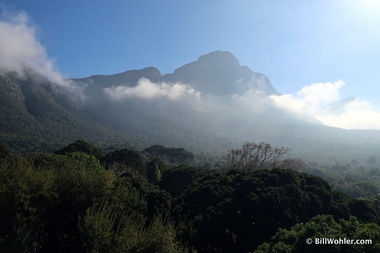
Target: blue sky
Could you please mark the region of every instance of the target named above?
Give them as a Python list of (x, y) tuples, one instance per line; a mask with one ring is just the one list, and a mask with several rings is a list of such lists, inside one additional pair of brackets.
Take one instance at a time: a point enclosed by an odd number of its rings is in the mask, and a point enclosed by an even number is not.
[(95, 74), (113, 74), (128, 70), (156, 66), (163, 74), (172, 72), (177, 68), (196, 59), (201, 55), (217, 50), (231, 51), (239, 59), (240, 64), (248, 66), (254, 71), (266, 74), (280, 93), (291, 95), (295, 98), (302, 99), (302, 88), (317, 83), (329, 83), (344, 82), (344, 85), (335, 85), (339, 91), (335, 98), (354, 96), (362, 102), (369, 103), (371, 110), (379, 110), (378, 99), (380, 83), (380, 14), (380, 0), (285, 0), (239, 0), (235, 1), (219, 0), (195, 1), (173, 0), (108, 1), (90, 0), (73, 1), (49, 0), (19, 0), (1, 1), (3, 8), (3, 14), (12, 15), (22, 12), (27, 16), (27, 25), (35, 30), (34, 34), (46, 53), (46, 59), (54, 59), (55, 68), (66, 77), (83, 77)]

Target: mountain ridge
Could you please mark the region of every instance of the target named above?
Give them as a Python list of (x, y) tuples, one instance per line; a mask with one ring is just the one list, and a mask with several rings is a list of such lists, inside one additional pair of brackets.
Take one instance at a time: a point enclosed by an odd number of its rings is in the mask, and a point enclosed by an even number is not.
[[(269, 96), (278, 94), (266, 75), (254, 72), (245, 66), (241, 66), (236, 58), (229, 52), (217, 51), (199, 57), (196, 61), (186, 64), (170, 74), (162, 75), (156, 67), (150, 67), (139, 70), (131, 70), (113, 75), (95, 75), (83, 78), (69, 79), (73, 84), (83, 89), (86, 100), (73, 102), (68, 94), (62, 94), (62, 89), (42, 76), (30, 74), (23, 78), (10, 75), (0, 76), (0, 140), (15, 150), (51, 150), (79, 139), (84, 139), (102, 146), (109, 144), (143, 146), (157, 144), (168, 146), (183, 147), (193, 152), (205, 152), (221, 154), (232, 148), (236, 148), (246, 141), (267, 142), (277, 146), (287, 146), (291, 148), (293, 156), (302, 158), (308, 161), (315, 160), (331, 162), (346, 162), (351, 159), (364, 161), (369, 156), (380, 152), (378, 145), (380, 141), (379, 131), (357, 131), (334, 128), (308, 121), (274, 106), (268, 101)], [(105, 92), (106, 88), (120, 95), (117, 99)], [(151, 96), (140, 96), (148, 92)]]
[[(269, 78), (260, 73), (254, 72), (247, 67), (239, 65), (239, 62), (233, 54), (227, 51), (216, 51), (200, 56), (197, 60), (179, 67), (172, 73), (162, 75), (158, 69), (154, 67), (149, 67), (136, 70), (129, 70), (119, 73), (107, 75), (94, 75), (87, 77), (70, 79), (83, 86), (87, 85), (86, 92), (92, 89), (91, 86), (97, 86), (101, 83), (101, 88), (116, 86), (122, 85), (132, 87), (136, 84), (139, 79), (146, 78), (153, 82), (182, 83), (189, 85), (203, 93), (207, 93), (223, 95), (241, 94), (251, 88), (260, 90), (267, 95), (278, 94), (270, 82)], [(103, 82), (108, 79), (106, 83)]]

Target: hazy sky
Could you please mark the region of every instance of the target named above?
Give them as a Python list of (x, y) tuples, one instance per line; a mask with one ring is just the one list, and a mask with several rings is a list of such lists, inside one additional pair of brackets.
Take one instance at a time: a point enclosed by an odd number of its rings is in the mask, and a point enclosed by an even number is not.
[[(66, 77), (84, 77), (95, 74), (112, 74), (129, 70), (155, 66), (164, 74), (173, 72), (177, 68), (196, 59), (201, 55), (217, 50), (230, 51), (238, 58), (241, 64), (268, 76), (276, 90), (287, 96), (274, 99), (278, 105), (297, 110), (303, 107), (315, 108), (321, 102), (328, 102), (348, 96), (357, 97), (356, 114), (363, 115), (360, 110), (373, 113), (368, 118), (379, 118), (374, 128), (380, 129), (380, 103), (378, 96), (380, 89), (380, 0), (244, 0), (203, 0), (183, 1), (185, 0), (115, 1), (83, 0), (79, 1), (45, 0), (32, 1), (28, 0), (0, 0), (3, 11), (1, 19), (5, 24), (21, 25), (18, 35), (27, 29), (36, 39), (38, 56), (27, 54), (31, 61), (35, 62), (41, 70), (55, 69)], [(307, 104), (312, 96), (310, 92), (316, 92), (323, 96), (326, 87), (331, 97)], [(2, 43), (7, 45), (0, 53), (6, 55), (17, 46), (9, 40)], [(8, 33), (7, 27), (0, 28), (0, 44), (2, 34)], [(359, 118), (349, 118), (350, 122), (360, 120)], [(339, 123), (345, 119), (333, 119)]]

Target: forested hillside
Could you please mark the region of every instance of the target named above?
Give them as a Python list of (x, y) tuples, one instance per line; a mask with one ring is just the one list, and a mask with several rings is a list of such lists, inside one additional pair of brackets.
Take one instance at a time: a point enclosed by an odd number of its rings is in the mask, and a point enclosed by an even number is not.
[[(380, 235), (380, 205), (378, 201), (351, 198), (331, 187), (328, 182), (319, 177), (290, 169), (270, 168), (271, 160), (256, 168), (232, 168), (228, 162), (221, 167), (193, 166), (196, 156), (184, 149), (154, 145), (141, 150), (119, 149), (104, 151), (83, 141), (77, 141), (52, 153), (31, 153), (21, 156), (10, 155), (5, 145), (0, 145), (0, 248), (2, 252), (254, 252), (378, 252)], [(307, 245), (305, 239), (317, 237), (371, 239), (373, 244), (362, 245)], [(278, 160), (285, 163), (285, 157), (280, 156)]]
[[(375, 157), (380, 151), (379, 147), (380, 135), (377, 130), (347, 130), (325, 126), (314, 117), (298, 114), (277, 106), (273, 99), (281, 96), (272, 85), (268, 77), (241, 65), (236, 57), (225, 51), (215, 51), (200, 57), (195, 61), (178, 68), (172, 73), (163, 75), (154, 67), (127, 71), (112, 75), (96, 75), (84, 78), (68, 79), (59, 84), (49, 81), (42, 73), (26, 68), (19, 73), (1, 70), (0, 79), (0, 140), (8, 145), (11, 152), (54, 151), (62, 144), (66, 145), (78, 139), (85, 139), (91, 143), (103, 148), (116, 147), (140, 148), (159, 143), (166, 146), (179, 146), (199, 155), (221, 156), (226, 150), (237, 147), (246, 142), (267, 142), (276, 145), (290, 147), (292, 158), (300, 158), (308, 162), (316, 162), (326, 164), (347, 164), (354, 160), (363, 165), (370, 156)], [(326, 110), (335, 110), (353, 98), (330, 105)]]
[[(80, 111), (72, 100), (65, 94), (61, 90), (57, 85), (51, 82), (45, 77), (31, 70), (25, 70), (25, 77), (20, 77), (15, 73), (9, 72), (4, 74), (0, 74), (0, 140), (8, 145), (11, 150), (20, 152), (37, 151), (53, 151), (59, 148), (62, 143), (69, 144), (77, 139), (84, 138), (99, 145), (121, 144), (128, 142), (133, 146), (133, 139), (126, 134), (115, 131), (111, 131), (89, 117)], [(139, 143), (143, 143), (142, 139)]]

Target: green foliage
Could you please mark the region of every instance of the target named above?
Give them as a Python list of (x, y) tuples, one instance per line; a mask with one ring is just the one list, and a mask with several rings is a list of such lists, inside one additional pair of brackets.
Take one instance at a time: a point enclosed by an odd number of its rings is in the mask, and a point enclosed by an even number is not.
[(56, 180), (57, 190), (61, 196), (61, 201), (70, 206), (79, 210), (81, 210), (95, 203), (101, 202), (102, 197), (111, 193), (116, 178), (112, 171), (108, 171), (101, 167), (95, 168), (84, 163), (83, 163), (64, 170), (59, 173), (61, 175)]
[(174, 225), (171, 221), (165, 221), (159, 218), (154, 218), (147, 226), (145, 219), (137, 217), (132, 214), (123, 215), (122, 213), (118, 213), (113, 204), (105, 203), (96, 207), (90, 207), (79, 220), (79, 227), (82, 238), (82, 242), (86, 252), (118, 252), (122, 253), (127, 252), (161, 252), (165, 253), (176, 252), (185, 252), (185, 250), (175, 238), (176, 232)]
[[(84, 246), (87, 252), (110, 252), (111, 242), (116, 221), (117, 214), (110, 207), (107, 202), (97, 207), (92, 207), (88, 208), (83, 216), (79, 220), (79, 229), (81, 233)], [(118, 228), (115, 229), (118, 230)]]
[(0, 159), (5, 158), (9, 156), (9, 152), (6, 146), (1, 141), (0, 144)]
[(350, 200), (349, 205), (351, 212), (352, 215), (357, 217), (358, 218), (363, 221), (370, 222), (377, 222), (379, 221), (379, 217), (374, 208), (371, 204), (370, 201), (362, 199), (354, 199)]
[(340, 191), (342, 191), (348, 195), (349, 197), (356, 198), (371, 196), (373, 196), (379, 193), (380, 192), (378, 186), (375, 185), (375, 183), (371, 182), (372, 180), (370, 181), (359, 181), (353, 182), (351, 181), (341, 182), (341, 184), (336, 184), (335, 188)]
[(159, 183), (160, 188), (170, 193), (172, 197), (177, 197), (186, 189), (197, 179), (211, 172), (193, 166), (185, 165), (181, 165), (176, 167), (165, 170), (162, 175), (161, 180)]
[(51, 153), (30, 153), (25, 156), (29, 161), (33, 162), (34, 167), (39, 168), (43, 168), (49, 170), (57, 171), (64, 170), (71, 167), (71, 166), (75, 166), (73, 160), (66, 156), (53, 154)]
[(328, 181), (336, 190), (344, 192), (348, 196), (352, 198), (358, 198), (369, 197), (374, 196), (380, 193), (380, 169), (373, 166), (360, 167), (349, 165), (335, 164), (332, 166), (324, 165), (320, 165), (316, 163), (312, 163), (309, 167), (304, 167), (302, 171), (321, 177)]
[(162, 162), (159, 158), (155, 158), (147, 164), (146, 170), (146, 174), (147, 180), (151, 183), (156, 183), (161, 180), (161, 176), (160, 163)]
[(84, 164), (86, 166), (93, 168), (100, 168), (101, 166), (99, 161), (95, 156), (80, 152), (73, 152), (71, 153), (67, 153), (66, 156), (75, 162), (80, 164)]
[(150, 217), (167, 214), (170, 211), (171, 207), (172, 198), (166, 191), (162, 190), (157, 186), (150, 184), (145, 178), (141, 176), (128, 173), (126, 173), (121, 176), (121, 178), (134, 188), (138, 190), (147, 201), (147, 215)]
[(137, 151), (125, 149), (117, 150), (107, 153), (103, 158), (102, 156), (101, 162), (105, 164), (106, 168), (114, 171), (119, 174), (125, 173), (126, 172), (133, 173), (141, 175), (145, 175), (146, 171), (145, 172), (145, 167), (142, 155)]
[(165, 221), (160, 218), (154, 218), (147, 226), (145, 219), (137, 217), (132, 214), (123, 215), (122, 213), (119, 213), (113, 204), (105, 203), (101, 205), (88, 208), (83, 216), (79, 220), (79, 228), (83, 245), (86, 252), (118, 252), (122, 253), (127, 252), (156, 252), (169, 253), (186, 252), (184, 247), (179, 243), (175, 237), (177, 231), (172, 221)]
[(158, 214), (168, 213), (170, 206), (170, 196), (147, 182), (140, 183), (140, 192), (135, 186), (137, 179), (133, 180), (127, 177), (118, 177), (112, 170), (106, 170), (98, 164), (94, 165), (95, 157), (79, 152), (68, 154), (69, 157), (58, 155), (45, 155), (39, 154), (31, 155), (27, 158), (17, 158), (0, 161), (0, 248), (2, 252), (180, 252), (185, 251), (177, 239), (177, 231), (174, 223)]
[(65, 155), (71, 153), (77, 152), (81, 152), (90, 155), (92, 155), (98, 159), (103, 155), (101, 150), (82, 140), (77, 140), (76, 142), (72, 143), (65, 147), (55, 152), (57, 154)]
[[(361, 224), (356, 217), (352, 217), (348, 220), (341, 219), (337, 223), (331, 215), (318, 215), (306, 223), (299, 223), (288, 230), (284, 229), (280, 229), (272, 239), (268, 243), (264, 243), (257, 248), (254, 252), (256, 253), (299, 252), (311, 253), (314, 252), (328, 252), (335, 253), (345, 252), (349, 253), (364, 252), (371, 252), (375, 253), (380, 251), (380, 227), (375, 224)], [(368, 239), (373, 240), (371, 244), (319, 244), (314, 243), (322, 238), (341, 239), (357, 240), (358, 239)], [(306, 241), (309, 237), (313, 240), (313, 244), (307, 244)]]
[(47, 151), (51, 152), (60, 148), (64, 145), (81, 138), (99, 144), (103, 143), (108, 145), (112, 143), (128, 142), (132, 139), (127, 134), (104, 128), (104, 127), (78, 110), (73, 102), (67, 95), (63, 94), (57, 86), (38, 74), (28, 70), (24, 78), (21, 79), (13, 73), (9, 73), (0, 75), (0, 140), (5, 143), (12, 152), (16, 151), (25, 153), (30, 152)]
[[(55, 154), (33, 153), (23, 157), (10, 156), (6, 159), (0, 159), (0, 250), (6, 252), (190, 252), (186, 245), (195, 252), (252, 252), (259, 245), (258, 252), (329, 252), (330, 248), (304, 248), (304, 242), (297, 238), (323, 236), (346, 236), (350, 238), (362, 238), (377, 239), (379, 235), (378, 227), (373, 224), (363, 224), (359, 222), (379, 222), (380, 206), (378, 198), (364, 199), (350, 199), (342, 193), (335, 191), (324, 179), (288, 169), (258, 170), (229, 170), (225, 172), (217, 172), (186, 165), (167, 168), (161, 159), (155, 157), (145, 166), (142, 154), (133, 150), (123, 149), (111, 151), (101, 158), (102, 164), (89, 149), (84, 153), (73, 145), (71, 151), (61, 155)], [(363, 181), (354, 183), (367, 191), (376, 191), (373, 185)], [(360, 245), (357, 252), (377, 252), (378, 246), (368, 247)], [(348, 173), (351, 168), (346, 165), (347, 171), (336, 165), (335, 170)], [(313, 218), (320, 214), (332, 214), (330, 216)], [(347, 248), (333, 247), (331, 251), (342, 250)], [(160, 145), (154, 149), (168, 149)], [(80, 146), (89, 147), (84, 143), (79, 141)], [(319, 170), (320, 175), (326, 175), (325, 171)], [(338, 224), (333, 218), (337, 220), (344, 217)]]
[(380, 217), (380, 194), (377, 195), (361, 199), (367, 201), (370, 206), (374, 209), (378, 217)]
[(225, 173), (219, 173), (209, 174), (197, 180), (174, 201), (174, 213), (180, 217), (187, 217), (193, 221), (193, 226), (197, 231), (190, 241), (199, 252), (247, 252), (254, 249), (258, 245), (270, 239), (275, 233), (278, 228), (289, 228), (297, 223), (306, 221), (318, 214), (332, 213), (338, 218), (349, 216), (350, 210), (347, 205), (348, 201), (344, 195), (335, 194), (326, 181), (311, 175), (290, 170), (276, 169), (272, 170), (232, 170)]
[(46, 232), (44, 229), (45, 225), (51, 217), (48, 215), (51, 211), (52, 207), (57, 204), (59, 198), (55, 191), (55, 180), (56, 174), (52, 171), (35, 169), (29, 160), (18, 160), (2, 162), (0, 168), (0, 248), (5, 252), (33, 252), (41, 248), (43, 242), (46, 238)]
[(175, 164), (184, 163), (193, 159), (194, 159), (194, 155), (183, 148), (168, 148), (164, 146), (160, 145), (154, 145), (145, 149), (144, 151), (153, 157), (159, 157), (168, 160), (168, 162)]

